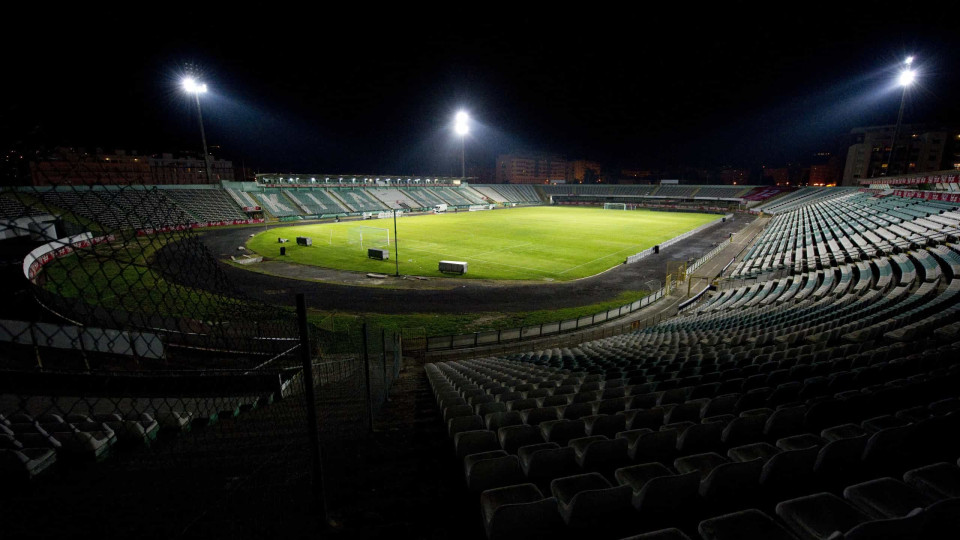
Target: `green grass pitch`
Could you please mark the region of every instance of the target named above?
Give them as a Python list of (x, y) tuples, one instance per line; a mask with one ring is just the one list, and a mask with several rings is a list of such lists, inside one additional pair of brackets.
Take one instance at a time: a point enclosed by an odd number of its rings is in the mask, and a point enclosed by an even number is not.
[[(405, 217), (398, 219), (400, 273), (404, 275), (445, 276), (438, 271), (438, 260), (465, 261), (469, 263), (466, 278), (517, 280), (571, 280), (596, 274), (623, 262), (624, 258), (718, 218), (710, 214), (566, 207), (530, 207), (524, 208)], [(248, 248), (267, 258), (336, 269), (393, 274), (395, 270), (393, 219), (315, 224), (278, 228), (258, 234), (247, 243)], [(390, 261), (380, 261), (367, 258), (367, 247), (387, 248), (383, 232), (366, 229), (364, 245), (360, 246), (357, 226), (388, 229), (390, 238)], [(312, 237), (313, 246), (306, 247), (295, 245), (296, 236)], [(286, 256), (279, 256), (280, 245), (286, 246)], [(278, 244), (278, 237), (290, 239), (288, 243)]]

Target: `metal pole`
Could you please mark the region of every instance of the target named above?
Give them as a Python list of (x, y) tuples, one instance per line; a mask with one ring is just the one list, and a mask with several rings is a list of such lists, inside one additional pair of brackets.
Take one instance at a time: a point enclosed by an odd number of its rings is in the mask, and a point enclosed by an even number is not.
[(386, 363), (386, 352), (385, 329), (381, 327), (381, 358), (383, 378), (384, 392), (384, 404), (387, 401), (389, 392)]
[(318, 504), (321, 515), (321, 521), (326, 523), (328, 514), (324, 489), (321, 449), (314, 382), (309, 342), (308, 328), (306, 316), (305, 298), (303, 293), (298, 293), (296, 297), (300, 339), (300, 349), (302, 365), (308, 424), (307, 428), (311, 454), (312, 474), (311, 488), (314, 499)]
[(370, 380), (369, 360), (368, 353), (367, 324), (365, 321), (362, 325), (362, 356), (364, 364), (364, 370), (367, 393), (368, 427), (370, 432), (373, 432), (373, 413), (372, 396)]
[(204, 163), (206, 174), (207, 183), (212, 184), (210, 169), (210, 165), (208, 157), (208, 149), (206, 140), (199, 97), (199, 93), (194, 91), (198, 112), (198, 117), (199, 121), (204, 154), (203, 155)]
[(465, 179), (465, 152), (464, 135), (461, 135), (461, 180)]
[[(904, 109), (906, 91), (908, 86), (904, 86), (903, 88), (897, 121), (891, 144), (891, 149), (888, 157), (886, 175), (889, 176), (892, 174), (891, 169), (893, 153), (894, 153), (895, 147), (901, 126)], [(902, 173), (902, 170), (898, 173)]]
[(397, 229), (396, 214), (396, 209), (393, 209), (393, 219), (395, 232), (394, 235), (395, 257), (395, 269), (396, 267), (395, 276), (399, 278), (399, 266), (398, 243)]

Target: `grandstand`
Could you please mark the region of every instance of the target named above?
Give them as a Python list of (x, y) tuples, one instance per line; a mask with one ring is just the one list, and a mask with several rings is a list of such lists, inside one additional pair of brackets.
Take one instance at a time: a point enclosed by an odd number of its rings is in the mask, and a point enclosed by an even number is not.
[(867, 194), (850, 189), (810, 189), (797, 192), (765, 208), (776, 216), (737, 266), (736, 279), (678, 317), (632, 333), (561, 348), (534, 349), (523, 353), (427, 365), (426, 371), (466, 487), (481, 512), (487, 538), (580, 535), (613, 539), (646, 532), (643, 538), (784, 538), (824, 538), (835, 531), (848, 537), (871, 538), (875, 529), (897, 537), (941, 538), (960, 532), (956, 518), (960, 492), (960, 445), (946, 434), (960, 426), (957, 386), (960, 368), (954, 356), (960, 348), (960, 265), (956, 205)]
[[(51, 536), (87, 519), (108, 531), (152, 537), (303, 533), (321, 505), (309, 498), (313, 454), (307, 425), (320, 426), (332, 494), (349, 490), (346, 523), (368, 534), (472, 538), (684, 538), (723, 539), (880, 538), (955, 538), (960, 532), (960, 446), (953, 437), (960, 420), (960, 202), (853, 188), (805, 188), (790, 192), (749, 186), (277, 185), (227, 183), (203, 188), (60, 188), (0, 193), (0, 213), (7, 219), (49, 213), (98, 235), (68, 245), (46, 242), (18, 282), (45, 307), (44, 316), (28, 321), (9, 317), (21, 311), (7, 306), (0, 321), (0, 478), (17, 488), (6, 490), (4, 530), (14, 536)], [(740, 251), (732, 243), (717, 246), (700, 295), (688, 301), (684, 288), (662, 289), (636, 313), (637, 320), (599, 338), (568, 332), (526, 340), (522, 330), (510, 350), (465, 350), (459, 359), (440, 361), (386, 329), (364, 326), (362, 345), (312, 325), (304, 336), (290, 312), (240, 297), (189, 231), (132, 235), (147, 230), (243, 220), (254, 206), (276, 220), (474, 203), (541, 204), (550, 198), (589, 201), (740, 199), (756, 214), (756, 237)], [(158, 294), (131, 298), (129, 279)], [(437, 290), (438, 301), (466, 302)], [(663, 310), (655, 320), (638, 318), (652, 310)]]

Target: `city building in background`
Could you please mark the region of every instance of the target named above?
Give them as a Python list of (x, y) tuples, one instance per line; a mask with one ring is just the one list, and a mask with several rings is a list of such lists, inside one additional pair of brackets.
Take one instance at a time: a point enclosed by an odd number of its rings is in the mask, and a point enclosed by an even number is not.
[(857, 185), (860, 179), (955, 169), (960, 167), (960, 130), (914, 124), (902, 126), (896, 142), (892, 141), (896, 126), (890, 125), (853, 128), (850, 134), (852, 141), (848, 148), (842, 179), (842, 185)]
[[(30, 164), (30, 184), (37, 186), (60, 185), (118, 185), (137, 184), (160, 185), (208, 184), (202, 156), (188, 153), (163, 153), (152, 155), (141, 155), (135, 151), (116, 150), (112, 153), (106, 153), (99, 149), (92, 152), (70, 148), (58, 148), (48, 154), (36, 157)], [(214, 183), (224, 180), (232, 181), (236, 178), (232, 161), (211, 158), (211, 179)]]
[(552, 181), (567, 179), (567, 162), (565, 158), (556, 154), (538, 153), (514, 153), (497, 156), (496, 165), (496, 182), (501, 183), (522, 184), (541, 183), (548, 183)]

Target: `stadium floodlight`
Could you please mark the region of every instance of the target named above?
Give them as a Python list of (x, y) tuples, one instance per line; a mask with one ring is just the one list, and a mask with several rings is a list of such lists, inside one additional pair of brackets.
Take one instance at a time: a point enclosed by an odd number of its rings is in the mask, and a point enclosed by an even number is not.
[[(898, 79), (898, 83), (902, 88), (900, 105), (896, 124), (887, 161), (885, 173), (888, 177), (891, 173), (892, 158), (901, 127), (907, 89), (913, 84), (916, 79), (916, 71), (910, 68), (914, 61), (914, 56), (908, 56), (904, 61), (903, 65), (906, 66), (900, 72)], [(901, 175), (904, 171), (902, 169), (899, 172)]]
[(461, 144), (461, 180), (465, 179), (465, 149), (464, 142), (465, 136), (469, 131), (469, 115), (463, 111), (459, 111), (455, 116), (455, 122), (454, 131), (460, 136)]
[(199, 98), (200, 94), (207, 92), (207, 84), (198, 82), (192, 77), (185, 77), (182, 81), (182, 87), (188, 93), (194, 96), (198, 112), (198, 116), (203, 147), (203, 157), (205, 168), (207, 184), (212, 184), (208, 149), (205, 134), (202, 116), (202, 112)]
[(905, 87), (911, 85), (915, 79), (916, 75), (914, 70), (906, 69), (901, 72), (898, 81), (899, 85)]

